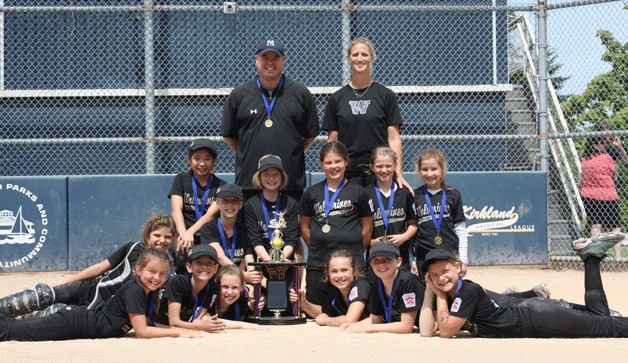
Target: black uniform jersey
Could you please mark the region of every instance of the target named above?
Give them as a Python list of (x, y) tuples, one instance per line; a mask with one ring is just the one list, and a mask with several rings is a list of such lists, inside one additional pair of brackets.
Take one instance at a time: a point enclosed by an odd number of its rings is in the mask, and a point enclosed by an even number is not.
[(235, 321), (239, 321), (243, 320), (250, 315), (247, 302), (248, 300), (248, 289), (244, 288), (238, 300), (229, 306), (229, 307), (225, 312), (221, 313), (218, 312), (220, 299), (219, 296), (219, 292), (215, 292), (212, 296), (210, 304), (208, 311), (211, 316), (218, 314), (218, 318), (225, 319)]
[[(382, 217), (382, 213), (388, 210), (390, 198), (380, 194), (383, 205), (383, 212), (379, 204), (375, 188), (375, 185), (371, 185), (366, 188), (369, 198), (372, 202), (375, 210), (374, 215), (374, 221), (372, 238), (378, 238), (385, 234), (390, 235), (400, 234), (406, 232), (408, 220), (416, 222), (417, 218), (414, 207), (414, 201), (413, 197), (407, 188), (401, 188), (395, 186), (394, 196), (392, 209), (389, 218), (389, 222), (387, 232)], [(412, 248), (412, 239), (401, 245), (400, 252), (404, 265), (408, 265), (411, 261), (409, 261), (410, 251)]]
[(113, 267), (109, 272), (98, 278), (95, 284), (93, 295), (90, 292), (90, 300), (88, 304), (88, 308), (95, 308), (99, 305), (107, 301), (118, 292), (122, 285), (128, 281), (133, 274), (134, 269), (140, 255), (144, 249), (142, 242), (129, 242), (117, 250), (106, 259)]
[(370, 282), (364, 279), (356, 279), (352, 285), (347, 300), (345, 300), (340, 291), (330, 283), (327, 283), (326, 296), (322, 305), (322, 312), (331, 317), (346, 316), (350, 304), (357, 301), (362, 301), (367, 305), (361, 315), (360, 320), (367, 318), (369, 316), (368, 303), (369, 298), (372, 292), (372, 287)]
[(155, 305), (152, 301), (153, 294), (146, 294), (143, 287), (132, 280), (126, 282), (114, 296), (96, 312), (96, 319), (100, 330), (99, 337), (115, 337), (120, 336), (132, 329), (129, 314), (137, 314), (146, 315), (150, 313), (152, 306), (154, 314), (156, 312)]
[(234, 230), (236, 235), (235, 248), (233, 251), (232, 246), (232, 239), (233, 235), (228, 235), (225, 233), (226, 240), (222, 241), (218, 225), (219, 218), (215, 218), (201, 228), (201, 243), (204, 244), (216, 243), (220, 244), (226, 256), (232, 260), (234, 264), (239, 265), (245, 254), (252, 254), (248, 239), (247, 231), (240, 218), (237, 218)]
[(511, 305), (500, 307), (492, 300), (481, 286), (469, 280), (459, 279), (459, 284), (458, 289), (454, 298), (448, 297), (448, 303), (451, 315), (467, 319), (472, 323), (477, 325), (479, 334), (486, 337), (518, 337), (522, 336), (522, 326), (517, 312), (515, 307)]
[[(318, 136), (319, 132), (318, 114), (314, 99), (306, 87), (284, 76), (284, 83), (282, 88), (278, 91), (276, 101), (270, 117), (272, 121), (272, 127), (266, 127), (264, 121), (268, 118), (261, 94), (256, 82), (256, 78), (244, 83), (233, 90), (224, 104), (220, 136), (236, 139), (239, 143), (236, 157), (235, 182), (244, 189), (255, 189), (252, 183), (252, 178), (258, 167), (258, 159), (267, 154), (273, 154), (279, 156), (284, 162), (284, 167), (288, 177), (288, 184), (285, 190), (302, 190), (306, 187), (304, 147), (304, 139)], [(270, 95), (264, 90), (265, 97)]]
[[(197, 222), (196, 213), (196, 207), (194, 203), (192, 180), (193, 171), (191, 169), (190, 171), (178, 174), (175, 177), (168, 195), (170, 199), (173, 194), (183, 198), (183, 212), (185, 228), (188, 229)], [(216, 199), (216, 192), (219, 186), (225, 184), (225, 181), (212, 174), (211, 177), (211, 183), (203, 187), (196, 181), (195, 181), (197, 188), (197, 199), (198, 207), (200, 208), (206, 188), (209, 187), (209, 194), (203, 213), (204, 215), (206, 213), (209, 207)], [(195, 244), (200, 243), (200, 234), (198, 231), (195, 235)]]
[(187, 274), (179, 274), (170, 279), (162, 295), (159, 314), (157, 322), (168, 325), (168, 302), (173, 301), (181, 304), (180, 317), (181, 321), (190, 321), (195, 312), (197, 316), (203, 308), (209, 310), (211, 302), (211, 298), (215, 292), (215, 284), (210, 281), (202, 291), (197, 295), (194, 294), (193, 288), (191, 282), (191, 277)]
[[(425, 185), (414, 190), (415, 205), (418, 222), (417, 221), (419, 232), (416, 237), (415, 246), (428, 250), (439, 248), (449, 249), (457, 252), (459, 240), (454, 228), (455, 224), (466, 221), (463, 210), (463, 205), (460, 192), (456, 189), (448, 190), (446, 192), (445, 210), (441, 227), (440, 234), (443, 239), (443, 243), (439, 245), (434, 244), (434, 239), (437, 235), (437, 231), (424, 195)], [(433, 195), (428, 192), (430, 199), (436, 218), (440, 218), (441, 212), (442, 190)]]
[(401, 113), (394, 92), (378, 83), (373, 82), (367, 92), (358, 97), (349, 85), (342, 88), (330, 96), (325, 111), (322, 128), (326, 131), (338, 131), (338, 140), (346, 146), (350, 157), (350, 164), (347, 170), (354, 171), (358, 165), (369, 165), (372, 151), (376, 146), (388, 145), (388, 133), (387, 128), (392, 125), (402, 125)]
[[(345, 183), (334, 202), (326, 222), (325, 213), (325, 180), (312, 186), (305, 191), (301, 200), (301, 215), (312, 217), (310, 240), (308, 251), (307, 267), (322, 267), (327, 256), (334, 250), (345, 248), (357, 256), (359, 266), (364, 267), (363, 244), (361, 222), (360, 217), (373, 216), (373, 207), (364, 188), (356, 183)], [(330, 232), (322, 233), (322, 227), (327, 223), (330, 227)]]
[[(262, 203), (260, 199), (261, 193), (245, 201), (244, 210), (245, 219), (249, 241), (252, 249), (258, 246), (263, 246), (267, 252), (271, 247), (264, 215)], [(265, 200), (269, 221), (278, 217), (275, 213), (280, 212), (284, 213), (283, 217), (286, 223), (286, 228), (281, 230), (283, 234), (282, 238), (286, 246), (296, 247), (297, 240), (300, 236), (299, 223), (298, 219), (299, 207), (298, 202), (289, 196), (282, 193), (280, 196), (280, 203), (279, 210), (275, 212), (276, 203)]]
[(127, 278), (132, 275), (132, 271), (136, 264), (144, 248), (143, 244), (140, 242), (128, 242), (109, 256), (107, 259), (111, 266), (115, 266), (107, 273), (109, 279), (115, 280)]
[[(386, 296), (383, 285), (379, 288), (377, 276), (372, 284), (373, 288), (369, 302), (369, 311), (374, 315), (379, 316), (383, 316), (385, 322), (396, 322), (400, 321), (401, 313), (415, 311), (420, 311), (422, 305), (425, 292), (425, 287), (416, 276), (405, 270), (399, 270), (395, 279), (392, 304), (392, 321), (387, 321), (385, 304), (389, 304), (389, 296)], [(418, 313), (414, 324), (418, 326), (419, 316)]]

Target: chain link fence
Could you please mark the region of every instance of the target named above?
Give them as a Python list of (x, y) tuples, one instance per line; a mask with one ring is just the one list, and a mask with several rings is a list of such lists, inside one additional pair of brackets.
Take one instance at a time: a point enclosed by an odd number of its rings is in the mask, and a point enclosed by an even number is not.
[[(581, 264), (570, 248), (571, 239), (589, 235), (591, 227), (586, 218), (578, 184), (585, 137), (597, 136), (625, 136), (628, 122), (626, 87), (626, 34), (607, 47), (608, 37), (595, 35), (595, 31), (616, 29), (628, 19), (625, 1), (548, 1), (544, 8), (535, 1), (475, 0), (419, 1), (382, 0), (186, 1), (74, 0), (75, 1), (0, 1), (0, 165), (3, 175), (175, 174), (186, 169), (185, 155), (189, 140), (207, 136), (218, 142), (220, 160), (214, 172), (234, 172), (234, 155), (218, 136), (223, 104), (232, 88), (255, 76), (254, 50), (258, 40), (269, 35), (283, 40), (288, 58), (284, 74), (306, 85), (315, 96), (321, 118), (328, 96), (349, 81), (350, 73), (345, 58), (346, 44), (357, 35), (371, 38), (379, 55), (374, 64), (374, 79), (397, 92), (403, 119), (403, 170), (412, 172), (418, 152), (429, 145), (441, 148), (449, 158), (450, 171), (501, 171), (548, 170), (550, 262), (554, 268), (578, 268)], [(586, 114), (593, 107), (575, 96), (584, 94), (587, 83), (610, 70), (612, 62), (599, 60), (610, 49), (619, 55), (614, 58), (614, 87), (598, 86), (603, 111)], [(623, 164), (617, 161), (620, 179), (618, 185), (624, 231), (628, 230), (627, 183)], [(307, 170), (320, 171), (317, 154), (327, 136), (323, 133), (306, 154)], [(548, 83), (539, 74), (538, 54), (547, 50)], [(595, 122), (608, 119), (614, 130), (595, 133)], [(607, 268), (626, 269), (626, 264), (616, 263)], [(595, 61), (580, 60), (583, 53), (591, 55)]]

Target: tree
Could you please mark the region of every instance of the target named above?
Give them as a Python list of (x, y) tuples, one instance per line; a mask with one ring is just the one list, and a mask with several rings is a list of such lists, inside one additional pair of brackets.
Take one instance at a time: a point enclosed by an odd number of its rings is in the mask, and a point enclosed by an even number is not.
[[(571, 76), (563, 76), (558, 74), (563, 66), (558, 60), (558, 56), (553, 48), (548, 47), (547, 52), (547, 68), (548, 74), (560, 101), (568, 97), (559, 93), (564, 84)], [(527, 85), (527, 81), (523, 72), (523, 55), (519, 45), (512, 42), (509, 45), (509, 54), (510, 68), (509, 83), (514, 84), (520, 84)], [(511, 25), (516, 23), (519, 19), (516, 12), (510, 11), (508, 13), (508, 20)], [(531, 54), (535, 54), (535, 49), (529, 49)]]
[(609, 63), (613, 67), (609, 72), (598, 75), (589, 83), (582, 94), (570, 96), (568, 100), (561, 104), (563, 111), (573, 130), (583, 130), (591, 128), (596, 122), (607, 119), (614, 129), (627, 129), (628, 123), (628, 43), (622, 43), (618, 40), (607, 30), (598, 30), (597, 35), (606, 49), (602, 57), (603, 61)]

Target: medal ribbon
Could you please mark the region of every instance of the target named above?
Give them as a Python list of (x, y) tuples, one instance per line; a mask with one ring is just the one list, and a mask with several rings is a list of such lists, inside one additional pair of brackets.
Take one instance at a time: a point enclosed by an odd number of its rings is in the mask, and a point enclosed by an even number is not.
[(221, 219), (220, 217), (218, 220), (218, 229), (220, 234), (222, 247), (225, 252), (225, 254), (230, 253), (226, 256), (232, 261), (235, 259), (235, 254), (237, 230), (236, 226), (234, 224), (233, 231), (233, 235), (231, 239), (231, 248), (229, 252), (227, 249), (227, 241), (228, 239), (224, 230)]
[[(340, 310), (336, 304), (336, 298), (334, 298), (331, 303), (332, 307), (339, 315), (340, 316), (346, 315), (346, 313), (344, 313)], [(347, 306), (351, 305), (350, 304), (350, 301), (348, 297), (347, 299)]]
[(377, 280), (378, 284), (378, 291), (381, 302), (385, 310), (385, 316), (387, 324), (392, 322), (392, 308), (394, 297), (395, 288), (397, 280), (395, 277), (391, 291), (391, 295), (388, 299), (388, 302), (386, 302), (385, 295), (383, 289), (383, 285), (382, 280), (378, 278)]
[(238, 300), (234, 303), (235, 313), (235, 321), (239, 321), (240, 319), (240, 307), (239, 300)]
[(155, 297), (156, 291), (152, 291), (148, 294), (148, 299), (149, 297), (150, 301), (147, 313), (146, 314), (148, 321), (148, 325), (151, 326), (155, 326), (154, 318), (153, 316), (155, 308)]
[(346, 179), (343, 178), (343, 179), (338, 187), (331, 197), (331, 201), (329, 198), (329, 188), (327, 182), (325, 182), (324, 187), (324, 192), (325, 202), (324, 206), (325, 210), (325, 217), (326, 223), (334, 202), (345, 183)]
[(434, 208), (431, 202), (428, 192), (427, 186), (424, 186), (424, 192), (426, 203), (430, 212), (431, 217), (438, 235), (440, 235), (441, 226), (444, 218), (445, 209), (446, 195), (446, 191), (443, 187), (442, 192), (442, 197), (440, 207), (440, 218), (436, 219)]
[(210, 284), (208, 282), (205, 288), (205, 294), (199, 305), (198, 296), (199, 295), (194, 294), (194, 288), (192, 284), (192, 279), (190, 276), (190, 284), (195, 300), (194, 306), (192, 310), (192, 315), (189, 320), (188, 322), (193, 322), (200, 314), (202, 310), (205, 300), (209, 294), (209, 290)]
[(338, 316), (342, 316), (347, 314), (343, 314), (337, 306), (336, 303), (336, 299), (334, 298), (331, 303), (332, 307), (338, 314)]
[[(262, 192), (258, 195), (260, 196), (260, 201), (262, 205), (262, 209), (264, 216), (264, 220), (266, 227), (269, 241), (270, 241), (274, 232), (275, 229), (269, 227), (270, 221), (267, 203), (266, 202)], [(275, 203), (275, 212), (278, 212), (280, 209), (280, 203), (281, 193), (279, 193), (277, 199)]]
[(456, 290), (455, 295), (458, 295), (463, 285), (463, 279), (459, 277), (458, 280), (459, 281), (458, 288)]
[(212, 176), (209, 177), (203, 196), (202, 201), (199, 207), (198, 200), (198, 189), (196, 184), (196, 178), (192, 172), (192, 178), (193, 200), (195, 213), (197, 222), (203, 216), (207, 203), (208, 198), (209, 196), (210, 186), (212, 182)]
[(266, 97), (263, 92), (259, 77), (256, 80), (257, 85), (259, 90), (260, 90), (261, 97), (263, 101), (268, 118), (270, 118), (270, 114), (272, 113), (278, 94), (283, 85), (284, 81), (283, 75), (282, 77), (281, 75), (279, 83), (274, 96), (272, 98), (270, 104), (268, 101)]
[(381, 213), (383, 222), (385, 229), (384, 235), (387, 235), (388, 226), (389, 226), (390, 215), (392, 211), (394, 200), (395, 183), (393, 182), (391, 188), (388, 208), (385, 212), (384, 209), (383, 202), (379, 186), (375, 182), (375, 193), (377, 197), (378, 203)]

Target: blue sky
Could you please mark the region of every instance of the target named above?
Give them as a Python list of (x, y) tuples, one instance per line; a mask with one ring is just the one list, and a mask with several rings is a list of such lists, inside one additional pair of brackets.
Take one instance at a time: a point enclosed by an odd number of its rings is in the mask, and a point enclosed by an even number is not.
[(600, 29), (609, 30), (615, 38), (624, 43), (628, 42), (628, 10), (623, 9), (625, 2), (616, 2), (607, 4), (591, 5), (550, 11), (548, 17), (548, 43), (558, 56), (558, 62), (564, 66), (558, 74), (571, 77), (565, 84), (560, 94), (582, 93), (585, 89), (587, 84), (597, 75), (610, 70), (610, 65), (602, 61), (601, 57), (605, 49), (596, 35), (596, 31)]

